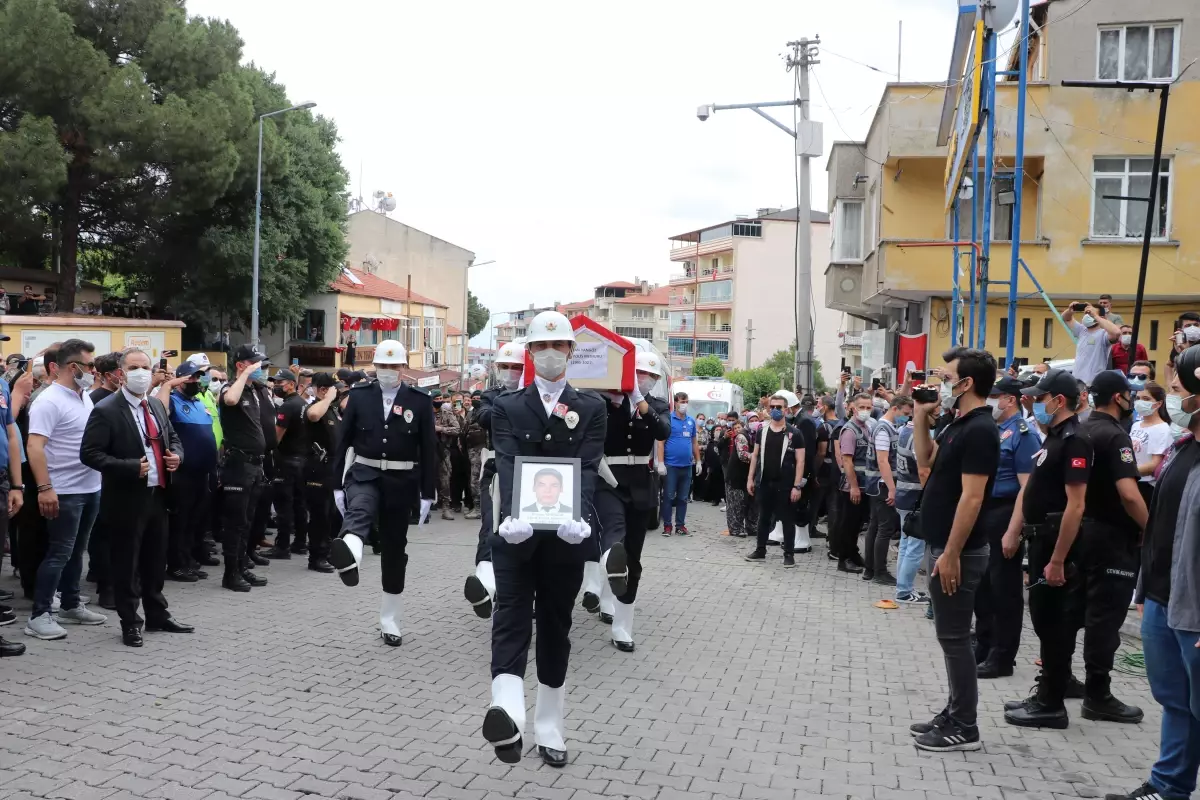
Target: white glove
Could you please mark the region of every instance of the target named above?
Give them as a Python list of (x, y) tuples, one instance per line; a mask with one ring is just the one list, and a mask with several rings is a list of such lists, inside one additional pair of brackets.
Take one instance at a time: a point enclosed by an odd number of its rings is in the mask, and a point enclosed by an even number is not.
[(519, 544), (532, 537), (534, 531), (531, 525), (526, 522), (515, 520), (510, 516), (500, 525), (498, 531), (502, 538), (510, 544)]
[(631, 405), (636, 406), (646, 399), (638, 387), (635, 385), (634, 390), (628, 394), (631, 402)]
[(695, 475), (698, 476), (702, 474), (703, 468), (703, 464), (700, 462), (695, 462)]
[(660, 462), (655, 465), (656, 472), (661, 476), (665, 476), (667, 473), (667, 466), (663, 463)]
[(345, 499), (345, 494), (343, 490), (334, 490), (333, 495), (335, 504), (340, 514), (344, 517), (346, 512)]
[(433, 501), (429, 499), (420, 499), (419, 527), (425, 525), (428, 520)]
[(579, 544), (589, 537), (591, 533), (590, 526), (584, 520), (572, 520), (559, 526), (557, 536), (569, 544)]

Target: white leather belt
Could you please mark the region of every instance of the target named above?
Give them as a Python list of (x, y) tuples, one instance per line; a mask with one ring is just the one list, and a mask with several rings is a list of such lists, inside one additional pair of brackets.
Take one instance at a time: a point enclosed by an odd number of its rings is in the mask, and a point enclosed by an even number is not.
[(625, 456), (605, 456), (605, 459), (609, 465), (646, 465), (650, 463), (651, 455), (627, 455)]
[(414, 469), (415, 463), (411, 461), (394, 461), (371, 459), (356, 455), (354, 459), (354, 463), (360, 464), (384, 471), (405, 471)]

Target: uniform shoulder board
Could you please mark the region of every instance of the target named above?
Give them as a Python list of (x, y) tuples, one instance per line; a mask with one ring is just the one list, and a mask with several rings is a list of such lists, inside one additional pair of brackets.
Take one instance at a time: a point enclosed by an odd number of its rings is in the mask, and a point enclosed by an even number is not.
[(363, 389), (369, 387), (375, 383), (375, 381), (359, 381), (350, 387), (350, 391), (354, 391)]
[(431, 396), (430, 391), (424, 388), (409, 384), (408, 383), (408, 388), (412, 391), (427, 396)]
[(1024, 418), (1020, 418), (1018, 422), (1018, 429), (1021, 434), (1026, 434), (1030, 432), (1030, 429)]

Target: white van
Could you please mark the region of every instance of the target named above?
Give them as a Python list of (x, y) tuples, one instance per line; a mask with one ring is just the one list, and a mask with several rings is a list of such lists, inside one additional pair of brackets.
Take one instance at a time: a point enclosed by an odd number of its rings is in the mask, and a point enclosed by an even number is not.
[(692, 376), (688, 376), (674, 382), (671, 388), (673, 396), (681, 391), (688, 395), (688, 414), (692, 417), (703, 414), (707, 419), (721, 413), (733, 412), (741, 413), (744, 408), (742, 388), (726, 379)]

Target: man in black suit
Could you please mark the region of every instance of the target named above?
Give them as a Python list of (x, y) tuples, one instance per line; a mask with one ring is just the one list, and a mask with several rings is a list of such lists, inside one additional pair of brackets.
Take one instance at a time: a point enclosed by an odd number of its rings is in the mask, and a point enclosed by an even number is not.
[[(492, 701), (481, 731), (504, 763), (519, 762), (525, 717), (524, 677), (533, 629), (534, 598), (536, 594), (538, 691), (534, 725), (536, 743), (544, 763), (559, 768), (568, 762), (564, 735), (565, 683), (570, 647), (569, 633), (574, 602), (579, 591), (590, 548), (579, 546), (590, 537), (595, 521), (593, 503), (605, 440), (607, 413), (604, 401), (594, 393), (576, 391), (566, 380), (567, 367), (575, 344), (574, 331), (564, 314), (543, 311), (530, 322), (527, 346), (535, 368), (535, 381), (522, 391), (505, 393), (496, 398), (491, 423), (500, 496), (500, 519), (505, 520), (492, 537), (491, 548), (498, 598), (492, 616)], [(581, 463), (579, 492), (582, 519), (565, 522), (555, 530), (534, 531), (528, 523), (511, 518), (515, 457), (579, 458)]]
[(144, 605), (147, 630), (190, 634), (194, 629), (171, 618), (163, 592), (168, 542), (167, 484), (169, 474), (177, 469), (183, 457), (183, 448), (160, 400), (147, 396), (152, 384), (151, 358), (143, 351), (131, 347), (122, 353), (120, 364), (122, 389), (98, 403), (87, 421), (79, 454), (82, 463), (102, 474), (100, 517), (110, 534), (111, 572), (117, 609), (121, 621), (123, 642), (130, 647), (142, 647), (142, 619), (138, 612), (139, 602)]
[(572, 508), (560, 502), (563, 489), (563, 481), (561, 473), (557, 470), (550, 468), (542, 468), (534, 475), (532, 488), (535, 496), (535, 502), (521, 509), (524, 512), (541, 513), (572, 514)]

